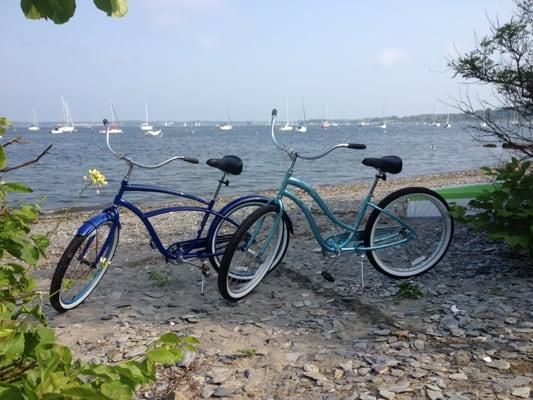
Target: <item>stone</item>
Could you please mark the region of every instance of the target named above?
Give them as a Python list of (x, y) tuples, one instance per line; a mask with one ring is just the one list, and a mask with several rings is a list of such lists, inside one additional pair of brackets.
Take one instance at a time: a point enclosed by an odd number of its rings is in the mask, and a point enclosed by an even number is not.
[(419, 351), (423, 351), (425, 347), (425, 342), (423, 340), (417, 339), (413, 341), (413, 348)]
[(430, 389), (426, 389), (426, 395), (428, 399), (433, 400), (440, 400), (444, 399), (444, 398), (443, 394), (439, 391), (432, 390)]
[(373, 334), (377, 336), (389, 336), (391, 333), (392, 332), (388, 329), (379, 329), (381, 330), (377, 330), (373, 331)]
[(486, 364), (488, 367), (500, 370), (506, 370), (510, 369), (511, 366), (509, 362), (504, 360), (493, 360), (493, 361)]
[(212, 396), (218, 398), (227, 397), (233, 394), (234, 391), (232, 389), (225, 387), (218, 387), (212, 394)]
[(183, 368), (189, 368), (190, 364), (195, 360), (196, 356), (196, 352), (189, 351), (185, 351), (183, 355), (183, 358), (177, 362), (176, 363), (177, 366)]
[(381, 397), (388, 400), (393, 400), (395, 397), (395, 393), (389, 391), (385, 389), (380, 389), (378, 392)]
[(519, 388), (514, 388), (512, 391), (512, 395), (517, 397), (524, 398), (529, 398), (530, 396), (530, 388), (528, 387), (517, 387)]
[(468, 380), (468, 379), (467, 375), (462, 372), (458, 372), (460, 373), (456, 373), (449, 375), (449, 377), (450, 379), (459, 381), (460, 380)]
[(181, 393), (176, 390), (173, 390), (167, 395), (166, 400), (187, 400), (187, 398)]

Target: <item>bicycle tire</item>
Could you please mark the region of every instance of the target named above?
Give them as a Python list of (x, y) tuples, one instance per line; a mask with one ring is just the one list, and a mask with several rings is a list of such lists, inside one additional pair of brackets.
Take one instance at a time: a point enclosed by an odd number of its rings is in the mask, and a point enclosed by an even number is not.
[[(416, 233), (415, 237), (404, 243), (377, 250), (370, 250), (366, 252), (369, 261), (379, 272), (396, 279), (404, 279), (413, 277), (426, 272), (437, 264), (444, 256), (451, 243), (454, 227), (453, 219), (449, 213), (449, 207), (445, 199), (437, 193), (429, 189), (421, 187), (407, 187), (394, 192), (385, 197), (377, 206), (382, 209), (386, 210), (414, 228)], [(399, 223), (378, 209), (374, 209), (370, 216), (365, 228), (364, 242), (366, 247), (385, 245), (390, 238), (391, 242), (400, 238), (407, 238), (408, 231), (402, 227)], [(378, 230), (382, 231), (381, 237)]]
[[(268, 222), (274, 223), (279, 216), (279, 206), (269, 204), (255, 211), (245, 219), (229, 243), (223, 256), (218, 277), (218, 287), (221, 294), (227, 301), (237, 301), (249, 295), (259, 284), (267, 274), (281, 252), (281, 245), (284, 227), (282, 221), (278, 226), (275, 231), (271, 232), (272, 226)], [(256, 262), (260, 262), (256, 267), (252, 264)]]
[[(221, 252), (228, 244), (231, 239), (236, 232), (239, 226), (236, 226), (223, 217), (217, 220), (216, 224), (213, 228), (213, 233), (209, 239), (208, 250), (213, 256), (209, 256), (210, 263), (217, 273), (219, 272), (221, 262), (223, 255)], [(236, 212), (246, 207), (253, 207), (260, 208), (267, 204), (270, 201), (266, 199), (261, 200), (257, 199), (252, 199), (239, 204), (238, 204), (225, 212), (224, 217), (229, 217)], [(279, 253), (273, 265), (269, 271), (270, 272), (278, 266), (283, 258), (288, 248), (290, 237), (289, 229), (285, 220), (283, 223), (284, 227), (282, 243)], [(235, 221), (242, 223), (246, 217), (250, 215), (253, 211), (249, 211), (240, 221)]]
[[(120, 231), (118, 227), (114, 227), (113, 221), (107, 221), (97, 226), (91, 234), (82, 236), (75, 235), (62, 255), (54, 272), (50, 287), (50, 302), (54, 309), (61, 313), (65, 312), (78, 306), (92, 293), (105, 274), (116, 250), (119, 241)], [(73, 279), (69, 279), (67, 274), (74, 268), (74, 272), (81, 264), (86, 265), (93, 269), (96, 268), (95, 273), (92, 278), (84, 285), (80, 291), (73, 296), (71, 300), (67, 300), (63, 297), (70, 288), (68, 287)], [(81, 252), (78, 258), (78, 265), (73, 267), (72, 262), (77, 253), (81, 249), (83, 253), (88, 254), (90, 246), (96, 241), (96, 246), (98, 246), (98, 236), (100, 228), (111, 225), (102, 245), (107, 247), (101, 249), (102, 253), (102, 257), (105, 257), (108, 263), (103, 266), (96, 266), (96, 263), (85, 260), (85, 256)], [(114, 235), (109, 243), (107, 240), (112, 233)], [(84, 243), (86, 243), (85, 247), (81, 248)]]

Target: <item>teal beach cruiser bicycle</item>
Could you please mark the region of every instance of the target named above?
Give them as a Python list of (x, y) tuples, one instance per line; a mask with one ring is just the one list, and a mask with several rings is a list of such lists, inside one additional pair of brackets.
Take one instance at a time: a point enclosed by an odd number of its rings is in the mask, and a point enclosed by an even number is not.
[[(279, 263), (279, 255), (286, 241), (283, 219), (285, 215), (285, 200), (292, 200), (303, 213), (315, 239), (319, 244), (325, 256), (337, 257), (346, 253), (354, 253), (367, 256), (371, 264), (379, 271), (393, 278), (404, 279), (424, 273), (437, 264), (445, 254), (451, 242), (454, 224), (448, 211), (449, 207), (444, 198), (432, 190), (421, 187), (407, 187), (391, 193), (378, 203), (373, 202), (373, 194), (380, 180), (386, 180), (387, 173), (396, 174), (402, 171), (402, 159), (396, 156), (363, 159), (362, 164), (377, 169), (375, 178), (353, 222), (349, 223), (342, 220), (329, 208), (317, 192), (305, 182), (292, 176), (297, 159), (316, 160), (339, 148), (364, 150), (366, 145), (351, 143), (338, 144), (320, 154), (311, 156), (303, 155), (280, 144), (276, 138), (274, 129), (277, 111), (273, 109), (271, 121), (271, 134), (275, 146), (289, 155), (290, 164), (275, 197), (267, 204), (251, 213), (242, 223), (229, 243), (222, 258), (218, 279), (218, 285), (221, 295), (227, 300), (238, 301), (251, 293), (273, 267)], [(309, 208), (299, 196), (289, 190), (289, 185), (307, 193), (340, 232), (328, 237), (323, 237)], [(334, 279), (325, 269), (321, 274), (328, 280)], [(363, 220), (368, 211), (370, 215), (363, 227)]]

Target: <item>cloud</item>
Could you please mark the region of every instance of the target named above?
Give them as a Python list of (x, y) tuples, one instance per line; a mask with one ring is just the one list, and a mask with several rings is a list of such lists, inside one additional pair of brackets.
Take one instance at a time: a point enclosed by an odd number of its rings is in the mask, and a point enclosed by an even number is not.
[(208, 50), (212, 50), (217, 48), (220, 46), (221, 42), (219, 38), (215, 36), (211, 35), (201, 34), (202, 35), (197, 35), (195, 39), (197, 44), (201, 47)]
[(400, 65), (408, 63), (409, 58), (406, 52), (403, 49), (389, 48), (383, 50), (378, 56), (378, 63), (382, 66), (387, 67), (395, 65)]

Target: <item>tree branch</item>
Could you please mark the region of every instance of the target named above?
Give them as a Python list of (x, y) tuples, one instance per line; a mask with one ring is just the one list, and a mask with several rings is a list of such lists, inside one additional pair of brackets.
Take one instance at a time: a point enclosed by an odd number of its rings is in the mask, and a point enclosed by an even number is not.
[(50, 144), (45, 149), (36, 159), (28, 161), (13, 167), (10, 167), (0, 168), (0, 173), (3, 173), (18, 169), (35, 163), (39, 161), (44, 155), (48, 153), (50, 149), (50, 148), (54, 145)]
[(12, 139), (8, 141), (5, 143), (0, 144), (1, 145), (4, 147), (6, 147), (12, 144), (23, 144), (30, 143), (29, 141), (25, 141), (19, 134)]

